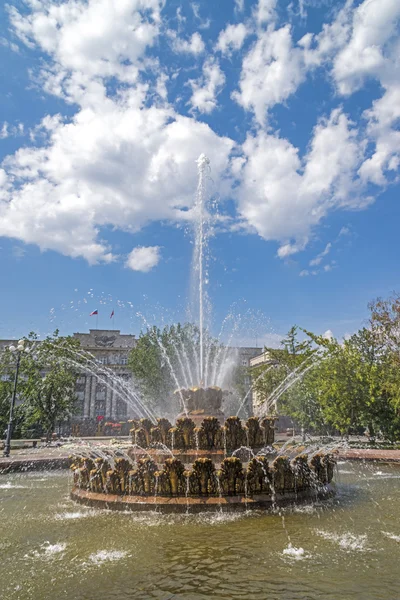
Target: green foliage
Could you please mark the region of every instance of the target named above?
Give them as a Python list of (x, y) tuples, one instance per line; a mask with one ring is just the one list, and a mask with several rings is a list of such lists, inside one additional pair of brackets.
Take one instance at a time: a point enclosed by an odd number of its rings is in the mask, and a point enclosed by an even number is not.
[(335, 339), (330, 339), (305, 331), (307, 339), (299, 343), (297, 326), (291, 329), (282, 344), (282, 349), (268, 351), (272, 364), (264, 364), (253, 372), (254, 387), (258, 398), (272, 406), (273, 401), (278, 401), (280, 413), (290, 416), (306, 428), (323, 433), (337, 431), (343, 434), (358, 433), (366, 428), (373, 439), (377, 433), (389, 440), (400, 439), (400, 371), (399, 367), (400, 345), (400, 299), (396, 297), (386, 301), (380, 300), (370, 305), (371, 311), (370, 327), (361, 329), (354, 335), (340, 343)]
[[(74, 412), (76, 403), (75, 386), (78, 373), (76, 367), (71, 364), (76, 362), (75, 352), (79, 346), (79, 341), (71, 337), (59, 337), (57, 330), (53, 336), (48, 336), (45, 340), (38, 342), (36, 334), (31, 333), (25, 341), (26, 352), (21, 353), (19, 376), (17, 390), (17, 396), (20, 403), (15, 409), (14, 437), (22, 435), (30, 437), (41, 434), (43, 430), (49, 437), (54, 430), (56, 423), (64, 419)], [(16, 363), (16, 355), (7, 350), (1, 353), (0, 368), (2, 379), (0, 383), (0, 424), (4, 430), (8, 421)]]
[(295, 326), (290, 329), (285, 339), (281, 343), (282, 349), (265, 349), (269, 357), (270, 361), (253, 370), (253, 388), (256, 393), (258, 401), (267, 405), (269, 412), (274, 412), (276, 403), (279, 405), (279, 412), (289, 416), (308, 429), (323, 429), (323, 419), (319, 405), (311, 389), (310, 382), (312, 378), (313, 361), (315, 350), (310, 339), (299, 341), (299, 328)]
[(320, 360), (314, 374), (313, 388), (322, 410), (325, 421), (343, 434), (355, 433), (366, 427), (373, 438), (377, 431), (387, 439), (394, 440), (400, 435), (400, 417), (397, 404), (400, 387), (400, 379), (390, 346), (384, 343), (378, 329), (372, 328), (363, 328), (341, 344), (336, 340), (329, 340), (309, 334), (319, 347)]

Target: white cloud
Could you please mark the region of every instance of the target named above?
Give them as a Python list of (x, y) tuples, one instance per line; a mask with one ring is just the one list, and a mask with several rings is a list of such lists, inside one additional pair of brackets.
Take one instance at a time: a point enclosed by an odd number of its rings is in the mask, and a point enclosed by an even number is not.
[[(74, 116), (47, 115), (31, 132), (31, 141), (38, 146), (23, 147), (5, 160), (0, 171), (0, 234), (77, 257), (83, 257), (92, 263), (116, 259), (106, 240), (108, 227), (136, 231), (148, 223), (159, 219), (180, 222), (190, 220), (196, 179), (195, 158), (204, 151), (211, 159), (213, 180), (222, 198), (233, 196), (237, 203), (237, 215), (232, 217), (232, 229), (242, 228), (279, 243), (278, 256), (284, 259), (304, 249), (319, 223), (333, 210), (365, 208), (373, 199), (367, 194), (371, 182), (382, 187), (396, 178), (400, 164), (400, 62), (400, 45), (393, 35), (400, 13), (398, 0), (366, 0), (356, 7), (348, 0), (331, 23), (324, 25), (320, 34), (307, 34), (295, 44), (289, 24), (277, 28), (276, 0), (258, 0), (247, 24), (228, 25), (221, 31), (215, 48), (225, 55), (242, 48), (247, 34), (257, 35), (244, 58), (235, 100), (257, 120), (257, 127), (248, 134), (241, 149), (203, 123), (180, 115), (168, 102), (167, 82), (178, 75), (166, 70), (161, 58), (150, 58), (145, 52), (156, 44), (162, 31), (175, 51), (196, 57), (205, 51), (205, 43), (198, 31), (190, 36), (163, 28), (161, 17), (164, 0), (67, 0), (56, 3), (46, 0), (29, 0), (25, 11), (9, 8), (12, 28), (22, 42), (48, 55), (34, 77), (44, 91), (58, 96), (74, 105)], [(266, 116), (273, 105), (285, 103), (304, 81), (311, 69), (325, 67), (340, 94), (349, 95), (373, 76), (381, 85), (384, 93), (364, 113), (362, 121), (355, 126), (340, 107), (316, 124), (305, 155), (271, 128)], [(203, 113), (214, 111), (225, 77), (215, 57), (207, 57), (201, 71), (191, 75), (191, 110)], [(4, 138), (12, 127), (4, 123), (0, 129)], [(244, 1), (235, 0), (236, 10), (244, 10)], [(177, 10), (178, 28), (185, 22)], [(232, 195), (230, 176), (236, 180)]]
[(242, 12), (244, 9), (244, 0), (234, 0), (235, 2), (235, 10), (238, 12)]
[(379, 81), (384, 91), (383, 96), (374, 102), (371, 108), (365, 111), (364, 116), (367, 121), (367, 139), (376, 146), (373, 152), (360, 168), (359, 174), (364, 184), (372, 183), (381, 186), (386, 186), (400, 166), (400, 133), (396, 125), (400, 115), (400, 64), (398, 59), (400, 51), (399, 33), (400, 3), (396, 0), (366, 0), (350, 12), (348, 1), (346, 9), (347, 16), (340, 30), (345, 33), (345, 38), (341, 37), (341, 46), (338, 53), (334, 58), (332, 74), (340, 93), (344, 95), (349, 95), (360, 89), (368, 78), (373, 78)]
[(277, 0), (259, 0), (254, 10), (254, 14), (257, 22), (260, 25), (266, 24), (274, 19), (276, 15), (275, 12), (276, 8)]
[(322, 337), (328, 340), (333, 340), (334, 338), (333, 332), (329, 329), (323, 333)]
[(240, 214), (259, 235), (268, 240), (277, 240), (283, 242), (278, 251), (278, 257), (285, 258), (303, 249), (312, 235), (314, 227), (332, 210), (340, 208), (363, 208), (369, 200), (361, 194), (360, 182), (357, 178), (357, 170), (363, 159), (363, 144), (358, 141), (357, 132), (348, 119), (340, 110), (334, 110), (329, 119), (322, 121), (315, 127), (308, 154), (301, 160), (297, 149), (287, 140), (260, 130), (255, 136), (248, 136), (243, 146), (243, 158), (234, 164), (239, 184), (236, 192)]
[[(78, 107), (73, 117), (63, 120), (60, 115), (48, 116), (31, 133), (32, 141), (40, 136), (40, 145), (22, 148), (5, 159), (0, 172), (3, 183), (0, 193), (0, 235), (36, 244), (43, 250), (51, 249), (73, 257), (83, 257), (91, 263), (116, 260), (112, 248), (103, 238), (107, 227), (136, 231), (148, 222), (161, 219), (179, 222), (190, 220), (197, 177), (195, 161), (201, 152), (209, 154), (213, 167), (213, 176), (223, 195), (230, 189), (225, 180), (233, 142), (214, 133), (207, 125), (177, 114), (169, 105), (151, 105), (152, 91), (148, 84), (135, 83), (136, 74), (142, 67), (143, 54), (147, 46), (153, 44), (159, 28), (161, 0), (128, 0), (115, 3), (109, 0), (55, 4), (39, 0), (30, 4), (31, 12), (21, 14), (11, 8), (11, 19), (20, 38), (30, 46), (36, 45), (51, 55), (43, 76), (47, 91), (74, 102)], [(160, 97), (166, 101), (166, 74), (160, 73), (155, 87)], [(111, 96), (106, 89), (106, 80), (111, 75), (124, 84)], [(195, 35), (192, 39), (195, 49), (199, 37)]]
[(175, 52), (179, 53), (183, 53), (197, 55), (203, 53), (205, 49), (205, 45), (201, 35), (197, 32), (194, 33), (189, 40), (185, 40), (178, 37), (175, 32), (171, 32), (172, 41), (172, 45)]
[(218, 50), (224, 55), (228, 55), (232, 53), (232, 51), (238, 51), (242, 46), (246, 37), (250, 33), (244, 23), (240, 23), (236, 25), (229, 24), (224, 30), (220, 32), (217, 43), (216, 48)]
[(397, 22), (400, 17), (400, 3), (396, 0), (366, 0), (353, 11), (353, 18), (351, 39), (336, 57), (334, 62), (333, 75), (342, 94), (349, 94), (360, 88), (363, 84), (365, 79), (370, 76), (380, 76), (381, 72), (386, 69), (387, 63), (385, 56), (387, 47), (396, 31), (397, 27)]
[(343, 226), (340, 231), (338, 235), (338, 237), (346, 236), (351, 234), (351, 229), (349, 227), (345, 226)]
[(260, 33), (259, 37), (244, 58), (239, 85), (240, 91), (233, 94), (233, 98), (245, 109), (253, 111), (259, 123), (265, 124), (267, 110), (276, 104), (284, 102), (298, 87), (305, 80), (306, 72), (303, 57), (303, 49), (293, 45), (290, 26), (287, 25), (277, 30), (270, 30)]
[(206, 60), (203, 66), (203, 76), (197, 80), (190, 80), (189, 83), (191, 85), (193, 93), (189, 102), (194, 110), (197, 110), (202, 113), (210, 113), (217, 107), (217, 96), (220, 92), (225, 82), (225, 76), (216, 60), (212, 58)]
[(11, 22), (15, 32), (21, 40), (30, 47), (39, 46), (42, 51), (51, 55), (55, 62), (54, 67), (46, 73), (48, 78), (58, 81), (60, 85), (73, 71), (79, 85), (95, 77), (116, 77), (123, 81), (133, 82), (137, 79), (138, 67), (136, 63), (143, 55), (147, 47), (153, 44), (158, 34), (160, 25), (160, 12), (163, 4), (162, 0), (128, 0), (116, 2), (112, 0), (88, 0), (88, 2), (72, 1), (60, 3), (53, 3), (46, 0), (30, 0), (29, 5), (31, 13), (21, 13), (14, 7), (9, 7)]
[(159, 262), (161, 258), (160, 247), (156, 246), (151, 246), (149, 247), (137, 247), (132, 250), (128, 256), (125, 265), (129, 268), (135, 271), (148, 272), (154, 268)]
[(111, 261), (113, 257), (108, 244), (100, 239), (100, 229), (109, 226), (135, 232), (152, 220), (167, 219), (178, 222), (189, 219), (191, 215), (186, 210), (192, 206), (197, 176), (195, 161), (203, 150), (208, 154), (213, 164), (213, 176), (224, 191), (223, 176), (233, 144), (230, 139), (218, 137), (207, 125), (175, 114), (170, 108), (141, 107), (134, 92), (131, 91), (117, 100), (107, 99), (94, 110), (81, 109), (68, 124), (60, 122), (49, 132), (48, 142), (40, 147), (24, 147), (4, 162), (9, 181), (17, 184), (3, 192), (3, 200), (0, 204), (0, 235), (17, 238), (29, 243), (35, 243), (43, 249), (52, 249), (73, 257), (82, 256), (92, 263), (102, 260)]
[(319, 265), (322, 261), (324, 257), (328, 255), (332, 247), (332, 243), (328, 243), (323, 251), (317, 255), (314, 259), (312, 259), (309, 263), (310, 266), (315, 266)]
[(9, 137), (8, 123), (5, 121), (2, 126), (0, 132), (0, 139), (5, 139), (8, 137)]

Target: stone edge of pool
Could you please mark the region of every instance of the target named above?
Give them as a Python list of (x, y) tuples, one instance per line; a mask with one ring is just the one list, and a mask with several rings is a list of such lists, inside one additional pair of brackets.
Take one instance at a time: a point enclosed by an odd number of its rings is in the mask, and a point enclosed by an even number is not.
[(318, 491), (312, 490), (307, 490), (297, 493), (276, 494), (274, 501), (270, 495), (256, 495), (247, 498), (243, 495), (215, 497), (174, 497), (118, 495), (91, 492), (74, 487), (69, 497), (76, 502), (92, 508), (130, 512), (156, 511), (162, 513), (191, 513), (221, 510), (225, 512), (232, 510), (243, 510), (269, 508), (273, 505), (281, 506), (296, 501), (296, 503), (314, 498), (327, 499), (335, 494), (335, 485), (327, 484)]

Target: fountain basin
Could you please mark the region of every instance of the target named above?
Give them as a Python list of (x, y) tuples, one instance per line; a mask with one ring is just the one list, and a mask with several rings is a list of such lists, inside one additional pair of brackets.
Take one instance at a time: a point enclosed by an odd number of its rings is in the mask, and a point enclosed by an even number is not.
[(233, 511), (263, 509), (267, 509), (274, 506), (279, 506), (319, 499), (326, 499), (334, 495), (335, 489), (332, 484), (328, 484), (317, 490), (310, 489), (297, 492), (290, 492), (283, 494), (276, 494), (274, 498), (268, 494), (257, 494), (250, 498), (243, 495), (216, 497), (187, 497), (138, 496), (96, 493), (74, 487), (71, 493), (71, 499), (80, 504), (94, 508), (119, 511), (138, 512), (155, 511), (163, 513), (196, 513), (208, 511), (214, 512), (219, 511)]

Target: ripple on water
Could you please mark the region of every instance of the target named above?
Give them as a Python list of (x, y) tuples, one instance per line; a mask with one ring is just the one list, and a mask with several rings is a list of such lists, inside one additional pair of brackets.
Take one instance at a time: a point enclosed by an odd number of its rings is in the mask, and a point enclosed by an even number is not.
[(94, 510), (89, 510), (85, 511), (81, 511), (69, 512), (67, 511), (63, 513), (56, 514), (54, 518), (61, 521), (68, 520), (74, 520), (89, 517), (98, 515), (98, 512)]
[(32, 551), (25, 555), (25, 558), (34, 559), (38, 558), (46, 560), (51, 560), (61, 558), (66, 548), (67, 544), (65, 542), (52, 544), (47, 541), (40, 546), (39, 550)]
[(3, 484), (0, 484), (0, 489), (5, 489), (3, 490), (10, 489), (27, 489), (27, 486), (19, 485), (9, 481)]
[(367, 535), (357, 535), (350, 532), (346, 532), (342, 534), (338, 534), (324, 531), (320, 530), (316, 530), (317, 535), (327, 540), (335, 543), (341, 548), (349, 552), (352, 551), (357, 551), (362, 552), (371, 550), (367, 544)]
[(128, 555), (128, 551), (108, 550), (101, 550), (95, 553), (94, 553), (89, 556), (89, 561), (94, 564), (98, 566), (108, 562), (115, 562), (120, 560), (124, 558)]
[(306, 558), (309, 558), (310, 556), (309, 554), (305, 552), (304, 548), (300, 547), (300, 548), (293, 547), (291, 543), (289, 543), (287, 548), (284, 549), (282, 554), (286, 557), (287, 557), (293, 560), (302, 560)]
[(399, 543), (400, 543), (400, 535), (397, 535), (390, 532), (386, 532), (382, 531), (382, 534), (388, 538), (393, 540)]

